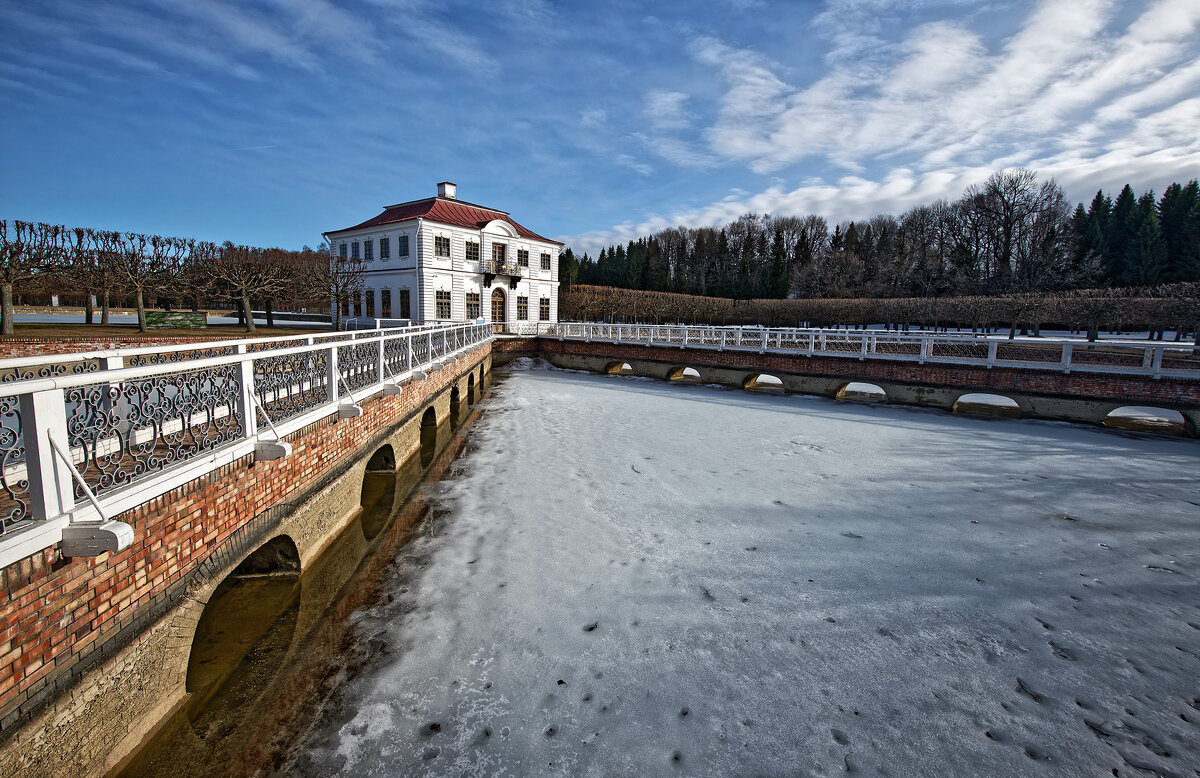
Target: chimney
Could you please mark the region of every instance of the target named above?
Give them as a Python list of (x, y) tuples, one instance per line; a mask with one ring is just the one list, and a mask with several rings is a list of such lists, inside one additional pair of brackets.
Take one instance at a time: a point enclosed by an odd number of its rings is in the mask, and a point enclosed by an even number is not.
[(438, 196), (450, 199), (456, 199), (456, 184), (448, 181), (437, 183)]

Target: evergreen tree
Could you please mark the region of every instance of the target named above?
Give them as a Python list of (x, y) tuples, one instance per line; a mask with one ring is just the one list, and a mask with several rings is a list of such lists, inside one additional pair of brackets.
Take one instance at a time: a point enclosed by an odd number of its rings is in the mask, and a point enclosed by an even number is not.
[(1185, 187), (1173, 182), (1166, 190), (1158, 205), (1159, 220), (1167, 249), (1167, 267), (1163, 277), (1166, 282), (1191, 282), (1200, 281), (1200, 182), (1193, 178)]
[(1153, 192), (1148, 192), (1139, 198), (1133, 213), (1133, 238), (1126, 251), (1126, 277), (1130, 284), (1141, 286), (1149, 286), (1160, 282), (1167, 267), (1167, 246), (1160, 227), (1157, 209)]
[(789, 283), (785, 248), (782, 230), (777, 227), (774, 232), (771, 251), (770, 284), (768, 292), (764, 297), (782, 299), (787, 297)]
[(1130, 185), (1126, 184), (1113, 204), (1112, 211), (1104, 236), (1106, 248), (1104, 257), (1106, 273), (1115, 285), (1127, 285), (1131, 283), (1132, 271), (1129, 254), (1136, 237), (1137, 229), (1135, 211), (1138, 203)]

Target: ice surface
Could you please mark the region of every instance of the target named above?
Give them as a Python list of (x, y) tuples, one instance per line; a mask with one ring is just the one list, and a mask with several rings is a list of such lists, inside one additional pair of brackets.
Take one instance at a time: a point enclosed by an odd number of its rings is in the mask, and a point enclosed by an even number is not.
[(1200, 765), (1200, 447), (1192, 442), (1040, 422), (962, 418), (945, 413), (635, 381), (622, 377), (528, 370), (512, 373), (498, 388), (454, 477), (439, 486), (439, 511), (401, 555), (386, 586), (393, 600), (357, 614), (360, 640), (385, 641), (389, 650), (337, 693), (326, 716), (309, 732), (286, 772), (310, 775), (833, 775), (848, 771), (892, 775), (1192, 775)]
[(1115, 418), (1158, 421), (1163, 421), (1182, 426), (1185, 422), (1183, 415), (1179, 411), (1155, 407), (1141, 406), (1123, 406), (1112, 411), (1109, 416)]
[(1020, 407), (1017, 402), (1008, 397), (994, 394), (982, 393), (970, 393), (961, 395), (956, 402), (964, 404), (1014, 408)]

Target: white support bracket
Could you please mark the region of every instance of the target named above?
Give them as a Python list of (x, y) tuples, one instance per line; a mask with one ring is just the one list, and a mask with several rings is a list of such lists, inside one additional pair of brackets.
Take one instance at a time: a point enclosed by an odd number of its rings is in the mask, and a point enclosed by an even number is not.
[(292, 452), (291, 444), (283, 440), (265, 408), (261, 404), (255, 393), (251, 391), (250, 396), (253, 404), (262, 414), (275, 437), (275, 441), (266, 441), (258, 439), (262, 436), (256, 436), (254, 455), (255, 461), (271, 461), (288, 457)]
[(134, 538), (134, 530), (129, 524), (108, 519), (97, 498), (51, 432), (46, 434), (53, 451), (65, 465), (99, 516), (99, 520), (88, 522), (72, 522), (62, 529), (61, 553), (68, 557), (95, 557), (105, 553), (116, 553), (130, 547)]
[(339, 373), (339, 377), (342, 387), (346, 391), (346, 395), (349, 399), (349, 403), (341, 403), (338, 407), (338, 412), (339, 418), (355, 418), (360, 417), (363, 413), (362, 407), (356, 403), (353, 394), (343, 376)]

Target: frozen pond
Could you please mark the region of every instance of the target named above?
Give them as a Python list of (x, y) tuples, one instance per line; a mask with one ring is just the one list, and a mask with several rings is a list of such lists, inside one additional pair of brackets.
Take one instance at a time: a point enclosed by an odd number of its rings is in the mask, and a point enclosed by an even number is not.
[(520, 371), (500, 383), (456, 476), (442, 484), (441, 509), (400, 556), (384, 602), (357, 614), (360, 641), (377, 658), (337, 692), (284, 771), (306, 775), (843, 775), (1196, 775), (1200, 751), (1200, 444), (1049, 423), (964, 418), (941, 413), (554, 371)]

